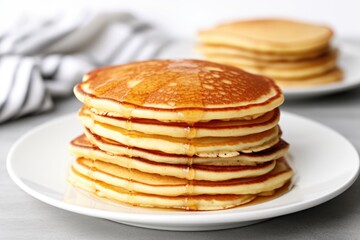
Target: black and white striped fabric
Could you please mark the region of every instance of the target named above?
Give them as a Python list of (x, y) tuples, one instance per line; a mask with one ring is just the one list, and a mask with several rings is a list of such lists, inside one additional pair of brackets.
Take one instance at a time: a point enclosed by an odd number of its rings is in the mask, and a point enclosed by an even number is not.
[(157, 55), (169, 41), (167, 37), (149, 25), (126, 13), (113, 12), (101, 13), (80, 12), (76, 13), (67, 13), (48, 19), (22, 19), (5, 31), (0, 32), (0, 123), (29, 114), (41, 112), (51, 109), (54, 105), (53, 98), (70, 95), (74, 84), (80, 81), (83, 74), (92, 69), (101, 66), (119, 64), (135, 61), (156, 58)]

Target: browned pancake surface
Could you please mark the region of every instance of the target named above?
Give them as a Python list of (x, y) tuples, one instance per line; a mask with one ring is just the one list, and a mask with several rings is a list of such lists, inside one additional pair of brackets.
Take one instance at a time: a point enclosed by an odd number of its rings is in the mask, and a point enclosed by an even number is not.
[(74, 90), (91, 98), (108, 99), (122, 103), (152, 108), (176, 109), (181, 108), (217, 108), (239, 106), (250, 104), (257, 101), (262, 98), (280, 97), (281, 93), (277, 86), (268, 78), (247, 73), (237, 68), (233, 67), (206, 61), (194, 60), (167, 60), (157, 61), (153, 61), (137, 62), (124, 65), (100, 68), (88, 73), (84, 78), (85, 81), (78, 85)]

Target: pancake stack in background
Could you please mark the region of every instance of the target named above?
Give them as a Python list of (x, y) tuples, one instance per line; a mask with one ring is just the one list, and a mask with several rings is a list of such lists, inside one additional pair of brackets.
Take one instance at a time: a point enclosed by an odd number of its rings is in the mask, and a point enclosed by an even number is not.
[(198, 37), (201, 42), (196, 48), (207, 60), (235, 66), (252, 73), (263, 75), (270, 77), (276, 81), (278, 85), (284, 88), (291, 87), (304, 87), (325, 84), (340, 81), (343, 77), (343, 73), (337, 66), (337, 50), (332, 47), (330, 43), (333, 33), (329, 27), (293, 21), (277, 19), (261, 19), (257, 20), (240, 21), (223, 24), (211, 29), (199, 32)]
[(71, 153), (77, 157), (72, 165), (68, 178), (71, 184), (102, 197), (142, 207), (169, 208), (191, 210), (213, 210), (230, 208), (250, 202), (257, 198), (276, 196), (287, 191), (293, 172), (284, 159), (289, 145), (281, 139), (281, 131), (278, 125), (280, 115), (278, 107), (284, 100), (281, 92), (271, 79), (250, 74), (234, 67), (198, 60), (155, 60), (97, 69), (85, 75), (84, 80), (74, 88), (76, 97), (85, 104), (79, 112), (79, 119), (84, 127), (84, 134), (73, 140), (70, 145)]

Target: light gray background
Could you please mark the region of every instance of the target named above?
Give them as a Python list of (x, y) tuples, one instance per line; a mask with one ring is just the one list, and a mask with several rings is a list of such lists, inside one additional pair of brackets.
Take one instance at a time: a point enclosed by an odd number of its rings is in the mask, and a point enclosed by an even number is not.
[(77, 11), (77, 9), (98, 10), (118, 10), (129, 11), (141, 18), (152, 23), (163, 30), (168, 34), (183, 38), (193, 38), (199, 29), (208, 28), (224, 21), (230, 21), (241, 18), (278, 17), (299, 19), (305, 21), (316, 22), (330, 25), (334, 29), (336, 34), (342, 37), (360, 37), (360, 29), (358, 25), (360, 21), (360, 1), (352, 0), (271, 0), (182, 0), (175, 1), (163, 0), (129, 0), (115, 1), (93, 0), (63, 0), (59, 1), (39, 0), (0, 0), (0, 33), (2, 26), (8, 25), (9, 20), (28, 13), (46, 16), (57, 14), (61, 11)]

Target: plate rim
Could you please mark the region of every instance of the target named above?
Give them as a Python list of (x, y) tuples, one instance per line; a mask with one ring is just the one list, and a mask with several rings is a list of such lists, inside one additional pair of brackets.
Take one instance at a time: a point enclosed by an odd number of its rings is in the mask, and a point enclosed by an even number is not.
[[(6, 163), (6, 168), (10, 178), (14, 181), (17, 186), (31, 196), (43, 202), (58, 208), (84, 215), (121, 221), (125, 223), (160, 224), (169, 226), (171, 225), (216, 224), (225, 224), (266, 219), (293, 213), (313, 207), (325, 202), (339, 195), (349, 188), (355, 181), (359, 175), (360, 164), (359, 161), (359, 154), (353, 144), (341, 134), (329, 127), (321, 123), (305, 117), (296, 114), (281, 110), (281, 114), (307, 121), (324, 128), (328, 131), (334, 133), (351, 148), (357, 159), (354, 159), (354, 171), (352, 176), (345, 182), (335, 190), (320, 197), (312, 198), (306, 201), (302, 201), (273, 208), (267, 209), (254, 210), (247, 212), (231, 212), (232, 209), (217, 211), (189, 212), (171, 212), (171, 218), (167, 217), (168, 215), (159, 213), (119, 212), (89, 208), (61, 201), (42, 194), (33, 189), (21, 180), (21, 176), (17, 175), (12, 165), (13, 157), (17, 147), (27, 138), (37, 132), (45, 128), (76, 117), (74, 112), (64, 115), (45, 123), (39, 125), (31, 129), (20, 137), (12, 146), (7, 156)], [(138, 220), (141, 215), (141, 221)]]

